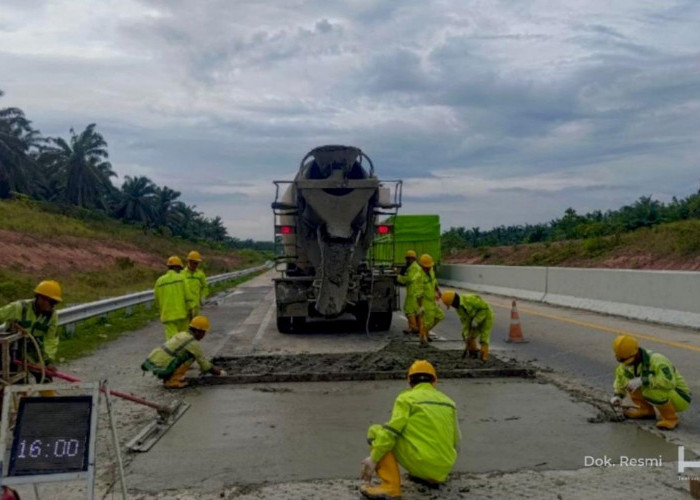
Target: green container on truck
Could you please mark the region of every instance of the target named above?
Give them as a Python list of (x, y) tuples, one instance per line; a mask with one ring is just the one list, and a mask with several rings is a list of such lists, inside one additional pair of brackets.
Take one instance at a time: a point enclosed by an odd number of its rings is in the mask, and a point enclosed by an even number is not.
[(391, 265), (400, 266), (405, 264), (404, 258), (407, 250), (414, 250), (418, 256), (425, 253), (430, 254), (438, 266), (441, 259), (440, 235), (441, 236), (439, 215), (396, 215), (389, 218), (384, 222), (392, 228), (392, 232), (375, 238), (373, 248), (373, 257), (376, 262), (391, 262)]

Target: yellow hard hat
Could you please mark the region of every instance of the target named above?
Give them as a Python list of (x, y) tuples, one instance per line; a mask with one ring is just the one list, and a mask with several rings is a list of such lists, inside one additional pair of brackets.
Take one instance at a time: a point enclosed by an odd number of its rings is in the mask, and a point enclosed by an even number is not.
[(634, 357), (640, 348), (636, 339), (628, 335), (620, 335), (613, 341), (613, 350), (618, 361), (626, 364), (630, 364), (634, 361)]
[(167, 265), (168, 267), (175, 266), (184, 267), (181, 259), (177, 256), (170, 256), (167, 261)]
[(62, 302), (62, 293), (60, 285), (57, 281), (51, 280), (46, 280), (39, 283), (34, 290), (34, 293), (47, 297), (58, 302)]
[(433, 258), (428, 254), (422, 254), (419, 259), (419, 264), (423, 267), (432, 267), (434, 264)]
[(190, 327), (195, 329), (200, 330), (207, 332), (210, 328), (210, 324), (208, 318), (202, 315), (200, 315), (193, 318), (189, 324)]
[(191, 260), (193, 261), (200, 262), (203, 260), (200, 253), (194, 250), (189, 252), (187, 256), (187, 260)]
[(417, 256), (416, 252), (413, 250), (408, 250), (405, 255), (405, 258), (414, 258), (414, 260)]
[(434, 380), (433, 382), (437, 382), (437, 375), (434, 367), (429, 361), (425, 360), (416, 360), (410, 367), (408, 371), (408, 376), (409, 380), (412, 375), (419, 374), (428, 374), (432, 376)]
[(453, 303), (456, 294), (455, 291), (451, 290), (446, 290), (441, 293), (441, 297), (442, 301), (445, 305), (445, 306), (450, 307)]

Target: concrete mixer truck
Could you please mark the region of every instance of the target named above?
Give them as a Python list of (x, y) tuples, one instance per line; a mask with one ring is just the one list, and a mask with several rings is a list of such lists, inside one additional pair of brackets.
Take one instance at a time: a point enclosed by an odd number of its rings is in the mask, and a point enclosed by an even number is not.
[(391, 232), (392, 225), (380, 222), (396, 214), (401, 204), (402, 181), (381, 181), (375, 176), (374, 167), (369, 157), (355, 146), (318, 146), (303, 157), (295, 178), (290, 181), (275, 181), (276, 195), (272, 207), (275, 219), (276, 267), (280, 275), (275, 281), (278, 330), (283, 333), (303, 331), (308, 318), (335, 319), (347, 314), (354, 315), (362, 330), (382, 331), (390, 328), (393, 311), (397, 309), (398, 300), (393, 263), (394, 256), (383, 253), (381, 262), (375, 258), (372, 251), (374, 238)]

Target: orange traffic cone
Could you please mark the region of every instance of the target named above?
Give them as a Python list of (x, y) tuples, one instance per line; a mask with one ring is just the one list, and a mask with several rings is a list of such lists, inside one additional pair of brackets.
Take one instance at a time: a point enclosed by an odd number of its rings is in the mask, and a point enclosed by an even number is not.
[(505, 342), (512, 343), (526, 343), (527, 341), (523, 338), (523, 334), (520, 322), (519, 314), (517, 308), (516, 302), (514, 299), (512, 302), (511, 317), (511, 321), (509, 331), (509, 335)]

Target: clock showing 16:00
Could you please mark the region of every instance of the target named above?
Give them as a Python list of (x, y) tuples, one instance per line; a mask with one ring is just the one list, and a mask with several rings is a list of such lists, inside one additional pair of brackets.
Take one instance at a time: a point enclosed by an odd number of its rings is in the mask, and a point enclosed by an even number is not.
[(37, 475), (87, 471), (88, 464), (92, 402), (92, 396), (72, 396), (48, 398), (21, 398), (13, 438), (8, 475), (14, 476)]

